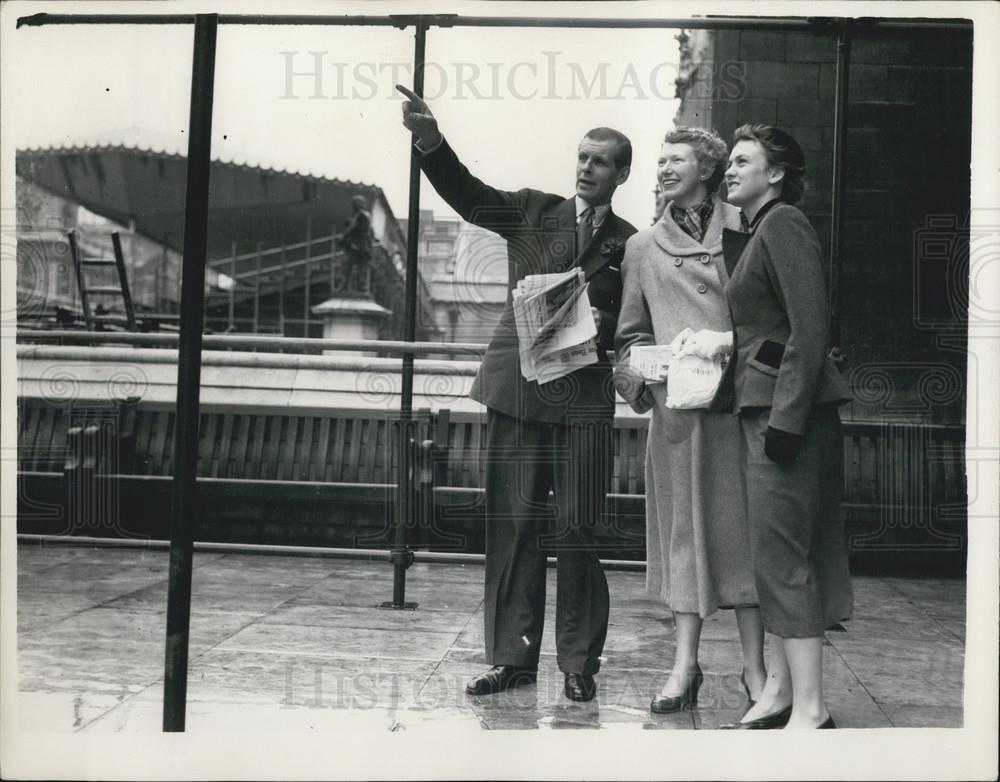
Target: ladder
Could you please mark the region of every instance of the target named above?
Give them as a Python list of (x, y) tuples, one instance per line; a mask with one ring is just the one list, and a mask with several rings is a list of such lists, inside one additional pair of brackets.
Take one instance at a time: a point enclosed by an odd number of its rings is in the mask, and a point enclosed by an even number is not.
[[(97, 330), (97, 326), (103, 322), (120, 321), (120, 317), (92, 312), (90, 304), (90, 296), (120, 296), (123, 300), (127, 330), (136, 332), (136, 325), (132, 300), (127, 278), (119, 234), (117, 231), (111, 233), (114, 255), (114, 259), (82, 258), (75, 230), (69, 230), (68, 235), (72, 258), (76, 274), (85, 324), (88, 331)], [(116, 268), (119, 286), (87, 286), (85, 270), (89, 267), (112, 267)]]

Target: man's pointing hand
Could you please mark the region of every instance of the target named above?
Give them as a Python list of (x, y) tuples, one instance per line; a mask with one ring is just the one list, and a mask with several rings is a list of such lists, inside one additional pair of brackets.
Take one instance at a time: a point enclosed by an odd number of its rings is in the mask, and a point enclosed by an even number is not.
[(416, 135), (420, 147), (425, 150), (434, 149), (440, 142), (442, 137), (435, 118), (426, 103), (408, 88), (397, 84), (395, 88), (408, 99), (402, 103), (402, 117), (404, 126)]

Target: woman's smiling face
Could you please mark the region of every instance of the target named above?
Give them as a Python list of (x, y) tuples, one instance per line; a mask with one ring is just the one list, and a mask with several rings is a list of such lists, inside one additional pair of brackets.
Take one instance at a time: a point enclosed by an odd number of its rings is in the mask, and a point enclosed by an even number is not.
[(688, 207), (698, 203), (705, 197), (706, 191), (701, 175), (700, 167), (695, 150), (691, 145), (684, 143), (663, 143), (657, 165), (657, 176), (660, 189), (668, 201), (673, 201), (682, 207)]

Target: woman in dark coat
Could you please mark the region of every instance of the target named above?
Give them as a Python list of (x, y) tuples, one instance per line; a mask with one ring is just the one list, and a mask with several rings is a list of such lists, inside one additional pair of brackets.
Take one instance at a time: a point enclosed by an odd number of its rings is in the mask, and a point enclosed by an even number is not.
[(822, 643), (824, 630), (852, 614), (852, 593), (840, 508), (842, 464), (842, 438), (837, 406), (849, 399), (848, 389), (827, 352), (829, 315), (820, 246), (808, 219), (794, 205), (802, 195), (805, 160), (799, 145), (789, 134), (766, 125), (745, 125), (736, 131), (726, 178), (729, 202), (742, 208), (750, 233), (725, 236), (726, 263), (732, 270), (726, 291), (734, 324), (736, 356), (732, 390), (743, 434), (748, 521), (755, 582), (765, 631), (771, 634), (767, 684), (759, 700), (734, 727), (746, 729), (836, 727), (825, 706), (822, 685)]

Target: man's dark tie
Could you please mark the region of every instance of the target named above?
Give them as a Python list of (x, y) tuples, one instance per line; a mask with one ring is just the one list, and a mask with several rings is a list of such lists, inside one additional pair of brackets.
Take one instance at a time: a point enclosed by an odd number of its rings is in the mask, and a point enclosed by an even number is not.
[(581, 214), (577, 227), (577, 255), (581, 254), (593, 237), (594, 207), (588, 206)]

